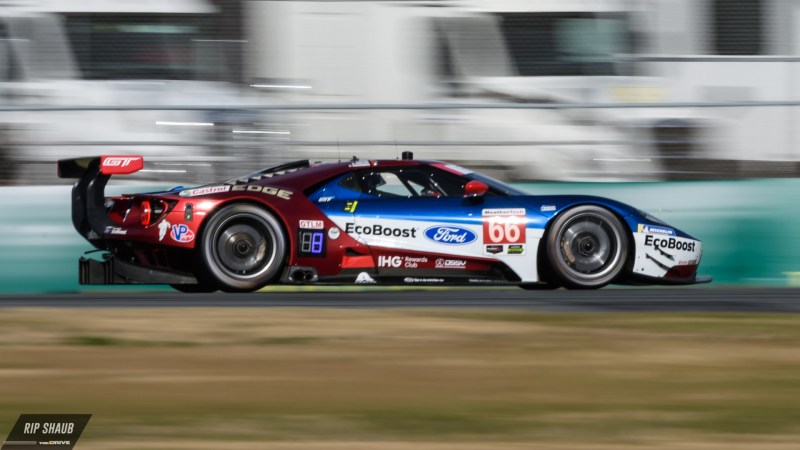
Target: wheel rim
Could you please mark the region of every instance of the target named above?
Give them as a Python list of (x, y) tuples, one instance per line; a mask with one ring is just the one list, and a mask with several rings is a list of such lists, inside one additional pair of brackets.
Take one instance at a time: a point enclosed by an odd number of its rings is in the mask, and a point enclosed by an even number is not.
[(277, 238), (271, 227), (258, 217), (247, 214), (241, 214), (229, 217), (219, 227), (213, 238), (213, 255), (218, 267), (230, 277), (241, 280), (246, 280), (260, 276), (272, 266), (277, 256), (277, 250), (274, 244)]
[(565, 224), (559, 237), (559, 244), (561, 259), (567, 269), (577, 277), (587, 280), (601, 278), (612, 272), (621, 257), (620, 236), (618, 230), (601, 217), (591, 214), (584, 214), (575, 217)]

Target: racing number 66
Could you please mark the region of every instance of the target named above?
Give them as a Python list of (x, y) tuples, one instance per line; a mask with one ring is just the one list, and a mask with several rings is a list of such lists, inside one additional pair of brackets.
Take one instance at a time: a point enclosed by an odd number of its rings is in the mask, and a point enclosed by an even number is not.
[(488, 222), (488, 232), (491, 243), (504, 243), (502, 242), (514, 243), (518, 242), (521, 235), (520, 227), (519, 224), (513, 223), (501, 223), (494, 221)]
[(525, 243), (525, 225), (524, 218), (516, 217), (504, 217), (503, 219), (495, 218), (484, 221), (484, 242), (490, 244), (510, 244)]

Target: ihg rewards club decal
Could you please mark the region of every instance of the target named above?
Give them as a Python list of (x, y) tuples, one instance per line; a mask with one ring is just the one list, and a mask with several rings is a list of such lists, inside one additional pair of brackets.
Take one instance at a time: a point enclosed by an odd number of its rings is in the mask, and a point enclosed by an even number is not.
[(91, 416), (90, 414), (21, 414), (0, 450), (28, 450), (43, 447), (53, 450), (72, 450), (87, 424)]

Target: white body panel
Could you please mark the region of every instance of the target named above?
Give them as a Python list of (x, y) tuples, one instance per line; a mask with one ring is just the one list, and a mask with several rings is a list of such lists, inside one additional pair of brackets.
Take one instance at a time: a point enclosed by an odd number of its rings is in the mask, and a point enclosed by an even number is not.
[(636, 232), (634, 236), (635, 248), (635, 260), (633, 268), (633, 274), (659, 278), (664, 277), (670, 268), (677, 266), (698, 265), (702, 256), (702, 243), (695, 240), (677, 237), (668, 234), (658, 233)]
[[(485, 259), (489, 258), (498, 260), (509, 266), (526, 284), (539, 281), (536, 250), (543, 235), (543, 230), (539, 229), (526, 228), (525, 251), (520, 254), (510, 254), (506, 251), (500, 254), (492, 255), (486, 253), (486, 238), (483, 233), (483, 225), (448, 224), (443, 222), (436, 222), (357, 217), (337, 215), (327, 216), (344, 232), (360, 242), (372, 247), (384, 249), (396, 249), (409, 252), (417, 252), (447, 256)], [(475, 240), (461, 244), (446, 244), (434, 241), (426, 236), (425, 231), (436, 226), (446, 227), (451, 225), (461, 229), (466, 229), (474, 234)], [(371, 232), (376, 226), (383, 230), (394, 230), (393, 236), (377, 235)]]

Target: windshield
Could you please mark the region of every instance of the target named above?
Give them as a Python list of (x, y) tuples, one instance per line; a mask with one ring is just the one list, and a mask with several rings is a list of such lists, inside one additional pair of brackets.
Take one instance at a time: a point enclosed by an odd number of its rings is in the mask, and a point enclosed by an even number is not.
[(509, 52), (519, 75), (524, 76), (544, 76), (617, 75), (614, 62), (616, 55), (632, 52), (631, 35), (626, 18), (622, 15), (599, 16), (592, 13), (500, 13), (502, 32)]
[(187, 14), (131, 15), (115, 15), (78, 14), (66, 16), (66, 28), (84, 79), (180, 79), (191, 80), (215, 78), (212, 60), (205, 55), (201, 59), (199, 52), (205, 50), (199, 45), (202, 34), (201, 17)]

